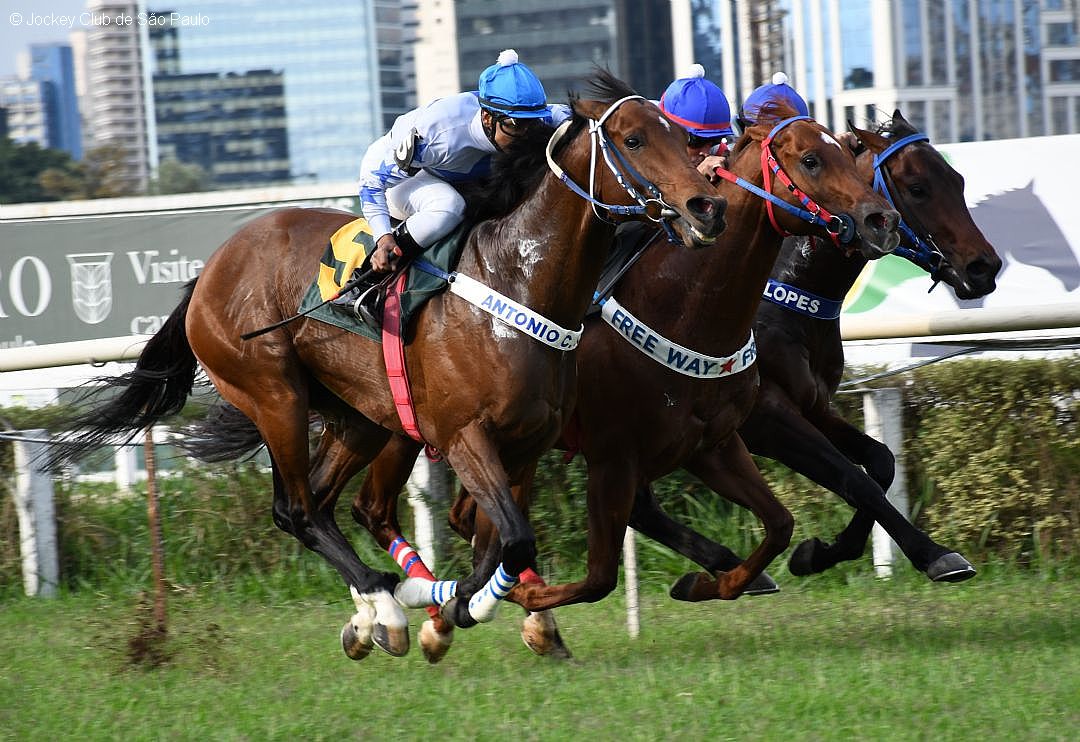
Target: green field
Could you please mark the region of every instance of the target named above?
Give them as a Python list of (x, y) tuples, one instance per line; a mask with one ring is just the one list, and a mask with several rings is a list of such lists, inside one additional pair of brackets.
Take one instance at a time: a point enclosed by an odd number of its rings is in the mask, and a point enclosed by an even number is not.
[[(10, 599), (0, 605), (0, 736), (18, 740), (103, 739), (503, 739), (660, 740), (1080, 740), (1080, 580), (990, 570), (962, 585), (931, 585), (912, 573), (887, 583), (867, 577), (799, 581), (777, 570), (785, 589), (779, 595), (693, 605), (672, 602), (656, 587), (644, 589), (641, 637), (628, 639), (621, 597), (560, 611), (560, 628), (575, 657), (563, 663), (532, 656), (518, 639), (519, 609), (508, 605), (493, 624), (459, 632), (444, 663), (429, 667), (416, 646), (405, 659), (378, 654), (356, 664), (342, 654), (336, 636), (351, 608), (344, 598), (328, 603), (261, 604), (216, 591), (170, 595), (168, 661), (155, 668), (130, 663), (127, 646), (140, 626), (135, 599), (83, 593), (54, 600)], [(411, 612), (414, 630), (425, 615)]]

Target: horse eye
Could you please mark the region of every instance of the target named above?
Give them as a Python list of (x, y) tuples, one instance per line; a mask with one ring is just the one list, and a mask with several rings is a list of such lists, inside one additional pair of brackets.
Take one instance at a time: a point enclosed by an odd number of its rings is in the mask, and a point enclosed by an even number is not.
[(624, 145), (629, 149), (633, 150), (638, 149), (641, 145), (641, 141), (639, 137), (635, 136), (628, 136), (624, 141)]
[(820, 161), (817, 156), (813, 154), (810, 154), (803, 157), (801, 161), (804, 167), (812, 171), (820, 167)]
[(914, 198), (920, 199), (926, 197), (928, 194), (926, 189), (920, 184), (912, 184), (908, 189), (909, 194)]

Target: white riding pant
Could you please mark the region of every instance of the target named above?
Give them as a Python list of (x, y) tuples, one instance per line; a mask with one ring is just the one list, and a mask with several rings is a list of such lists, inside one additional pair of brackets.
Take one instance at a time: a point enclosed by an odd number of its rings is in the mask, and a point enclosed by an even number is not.
[(391, 217), (406, 222), (408, 232), (421, 247), (428, 248), (458, 226), (464, 218), (465, 202), (455, 188), (445, 181), (425, 171), (421, 172), (393, 186), (386, 191), (387, 206)]

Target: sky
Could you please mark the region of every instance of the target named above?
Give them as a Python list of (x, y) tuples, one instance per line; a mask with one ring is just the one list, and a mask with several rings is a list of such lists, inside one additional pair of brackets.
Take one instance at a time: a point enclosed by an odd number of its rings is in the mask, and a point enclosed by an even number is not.
[(29, 43), (58, 41), (67, 42), (70, 28), (47, 24), (50, 15), (59, 16), (75, 16), (75, 23), (78, 28), (78, 16), (86, 10), (87, 0), (0, 0), (0, 76), (14, 75), (17, 71), (16, 62), (18, 53), (29, 50)]

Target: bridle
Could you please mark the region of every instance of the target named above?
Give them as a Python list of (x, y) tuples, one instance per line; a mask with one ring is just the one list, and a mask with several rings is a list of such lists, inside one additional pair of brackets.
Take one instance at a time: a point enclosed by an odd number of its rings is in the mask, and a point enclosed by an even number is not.
[[(849, 214), (832, 214), (797, 187), (780, 165), (772, 150), (772, 141), (784, 128), (797, 121), (814, 121), (808, 116), (795, 116), (779, 121), (761, 143), (761, 166), (764, 188), (759, 187), (723, 168), (716, 168), (715, 174), (751, 192), (765, 200), (768, 217), (773, 228), (784, 237), (792, 235), (778, 224), (774, 210), (774, 205), (811, 224), (823, 227), (837, 246), (849, 244), (856, 236), (855, 222)], [(801, 208), (771, 194), (773, 176), (780, 181), (803, 204)]]
[[(588, 119), (590, 142), (590, 176), (588, 192), (580, 186), (554, 161), (553, 152), (558, 143), (565, 135), (573, 120), (569, 119), (561, 124), (553, 133), (546, 146), (546, 157), (549, 168), (572, 191), (591, 204), (594, 213), (600, 220), (612, 222), (601, 210), (610, 215), (624, 216), (641, 215), (663, 227), (670, 241), (677, 244), (682, 242), (671, 227), (671, 221), (679, 216), (677, 211), (666, 203), (659, 188), (637, 171), (611, 142), (604, 129), (604, 122), (624, 103), (631, 100), (646, 100), (642, 95), (630, 95), (613, 102), (597, 120)], [(634, 201), (636, 205), (607, 204), (594, 195), (597, 191), (597, 152), (602, 155), (605, 164), (619, 184)]]
[[(915, 228), (910, 227), (902, 214), (897, 228), (910, 245), (901, 244), (893, 253), (905, 258), (927, 272), (932, 280), (931, 291), (941, 282), (943, 271), (950, 266), (947, 260), (930, 233), (913, 213), (909, 218)], [(915, 133), (906, 136), (889, 145), (884, 151), (874, 156), (873, 166), (874, 172), (874, 189), (881, 193), (893, 208), (900, 212), (895, 203), (892, 193), (895, 187), (891, 174), (885, 166), (886, 161), (898, 151), (910, 144), (920, 142), (929, 142), (929, 136), (923, 133)]]

